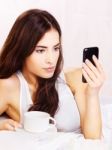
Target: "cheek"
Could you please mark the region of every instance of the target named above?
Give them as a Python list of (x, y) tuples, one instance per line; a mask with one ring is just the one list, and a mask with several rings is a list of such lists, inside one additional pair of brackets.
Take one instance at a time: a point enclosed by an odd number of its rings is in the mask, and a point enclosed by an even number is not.
[(34, 69), (39, 67), (41, 63), (41, 60), (40, 60), (36, 57), (33, 55), (31, 56), (27, 59), (26, 64), (27, 68), (31, 70), (35, 70)]
[(60, 53), (58, 52), (55, 57), (55, 61), (57, 62), (59, 58)]
[(43, 63), (42, 59), (36, 59), (31, 61), (33, 62), (29, 65), (33, 68), (41, 68), (43, 64)]

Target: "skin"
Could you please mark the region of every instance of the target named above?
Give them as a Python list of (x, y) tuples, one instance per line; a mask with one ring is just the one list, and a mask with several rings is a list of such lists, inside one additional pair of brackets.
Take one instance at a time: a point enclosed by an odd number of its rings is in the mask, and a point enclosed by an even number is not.
[[(66, 71), (65, 75), (67, 82), (69, 85), (75, 97), (76, 102), (79, 110), (80, 116), (80, 120), (81, 124), (80, 124), (82, 132), (86, 138), (98, 139), (101, 138), (102, 132), (102, 127), (101, 114), (99, 100), (99, 91), (103, 84), (105, 79), (105, 75), (103, 70), (100, 64), (95, 56), (93, 56), (93, 59), (96, 65), (96, 67), (95, 68), (89, 60), (86, 60), (86, 63), (82, 65), (82, 69), (72, 69), (68, 71)], [(88, 83), (82, 83), (82, 73), (86, 79)]]
[[(92, 138), (96, 139), (101, 137), (101, 116), (99, 102), (99, 96), (98, 98), (99, 91), (104, 81), (105, 77), (103, 70), (96, 57), (93, 57), (94, 61), (96, 65), (96, 67), (95, 67), (87, 60), (85, 64), (83, 64), (82, 69), (74, 69), (65, 71), (65, 76), (66, 80), (72, 91), (75, 96), (76, 103), (79, 110), (81, 123), (81, 128), (83, 135), (84, 133), (85, 138)], [(23, 75), (27, 81), (29, 86), (30, 93), (33, 101), (33, 97), (35, 96), (35, 89), (38, 88), (38, 83), (35, 76), (39, 76), (45, 78), (49, 78), (53, 76), (59, 56), (60, 45), (58, 32), (56, 30), (52, 29), (52, 30), (48, 31), (38, 43), (35, 48), (34, 52), (26, 59), (24, 66), (22, 70)], [(0, 130), (16, 130), (14, 129), (20, 127), (19, 120), (20, 122), (20, 104), (19, 99), (20, 85), (19, 80), (15, 74), (13, 75), (7, 79), (0, 79), (0, 114), (3, 114), (4, 112), (8, 115), (10, 119), (7, 119), (0, 121)], [(82, 73), (88, 82), (87, 84), (82, 83), (81, 78), (82, 80)]]

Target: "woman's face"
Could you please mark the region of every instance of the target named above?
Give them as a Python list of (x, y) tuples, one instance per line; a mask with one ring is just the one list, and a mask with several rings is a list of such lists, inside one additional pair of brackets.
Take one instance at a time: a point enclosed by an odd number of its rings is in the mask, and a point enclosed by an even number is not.
[(46, 32), (44, 36), (42, 38), (37, 44), (34, 51), (33, 52), (28, 58), (27, 56), (24, 66), (25, 71), (27, 71), (27, 73), (30, 73), (34, 75), (34, 76), (38, 76), (44, 78), (51, 78), (53, 75), (56, 68), (56, 67), (60, 52), (60, 45), (59, 34), (56, 30), (52, 29), (50, 31)]

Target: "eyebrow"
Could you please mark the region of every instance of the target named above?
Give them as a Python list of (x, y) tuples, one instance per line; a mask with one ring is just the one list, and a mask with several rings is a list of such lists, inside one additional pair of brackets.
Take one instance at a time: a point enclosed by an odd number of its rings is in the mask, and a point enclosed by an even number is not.
[[(36, 47), (41, 48), (47, 48), (47, 46), (40, 45), (36, 45)], [(53, 46), (55, 47), (62, 45), (59, 43), (55, 45)]]

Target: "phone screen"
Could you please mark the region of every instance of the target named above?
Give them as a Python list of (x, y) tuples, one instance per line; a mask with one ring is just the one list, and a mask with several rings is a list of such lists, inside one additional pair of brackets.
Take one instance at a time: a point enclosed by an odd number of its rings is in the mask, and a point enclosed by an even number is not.
[[(87, 48), (84, 48), (83, 53), (83, 61), (84, 63), (86, 59), (90, 60), (93, 64), (94, 66), (95, 64), (93, 60), (92, 57), (94, 54), (98, 59), (99, 57), (99, 48), (97, 47), (91, 47)], [(86, 83), (86, 80), (82, 74), (82, 82)]]

